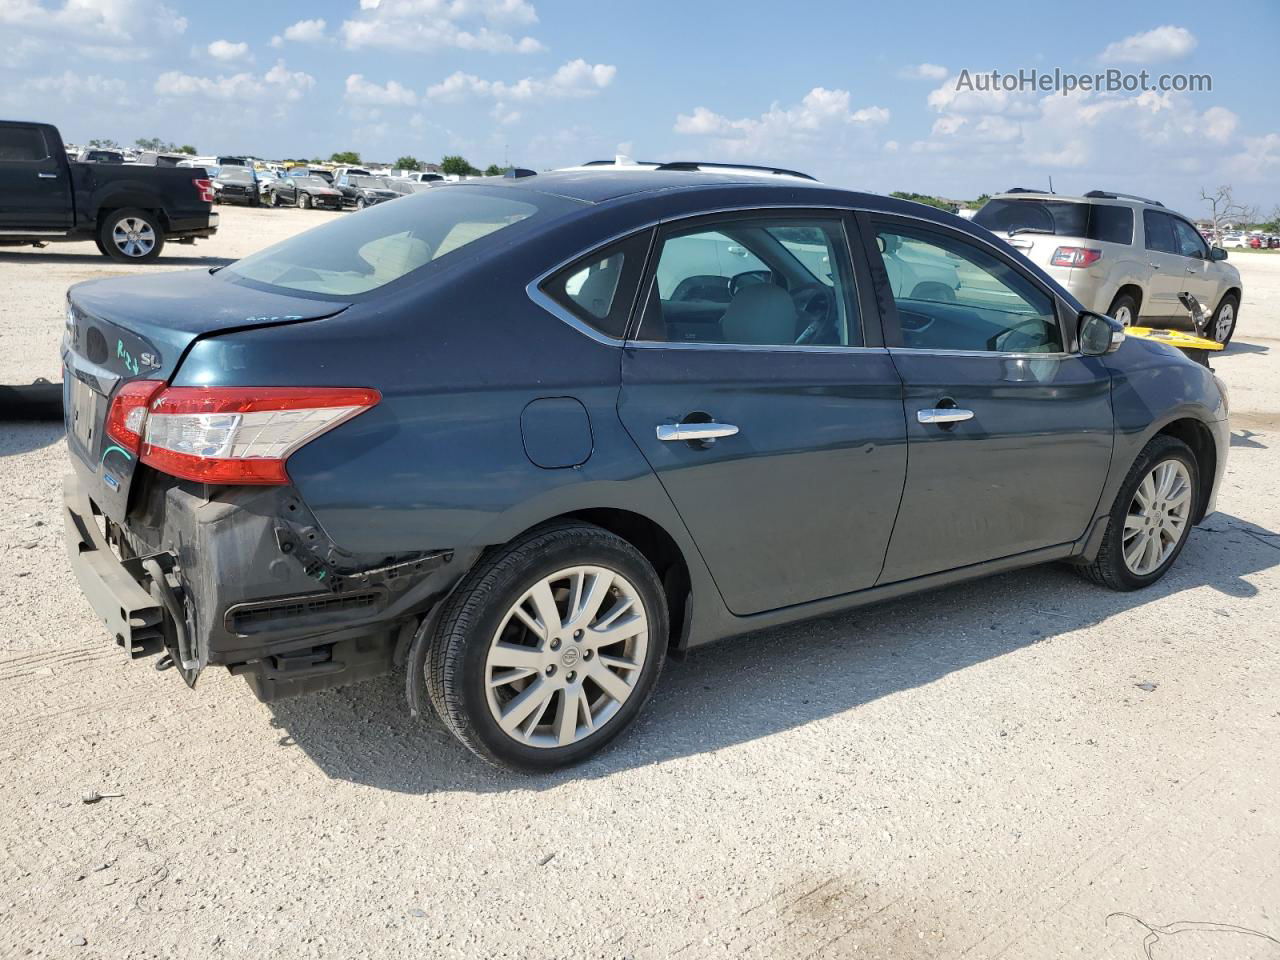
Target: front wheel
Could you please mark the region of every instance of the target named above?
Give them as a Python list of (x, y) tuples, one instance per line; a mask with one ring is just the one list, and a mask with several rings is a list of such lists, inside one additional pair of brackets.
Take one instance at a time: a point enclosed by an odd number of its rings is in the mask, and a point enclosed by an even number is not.
[(1176, 560), (1188, 538), (1199, 499), (1200, 481), (1197, 463), (1189, 447), (1179, 439), (1159, 434), (1145, 447), (1131, 468), (1113, 504), (1101, 547), (1093, 562), (1077, 568), (1088, 579), (1115, 590), (1130, 591), (1151, 585), (1163, 577)]
[(358, 212), (366, 208), (366, 200), (362, 197), (358, 198), (355, 204), (355, 208)]
[(630, 543), (592, 524), (570, 523), (536, 529), (504, 547), (488, 552), (449, 598), (430, 643), (425, 680), (435, 710), (462, 743), (491, 763), (526, 771), (546, 771), (579, 762), (601, 749), (633, 722), (655, 686), (665, 658), (668, 633), (668, 614), (664, 591), (652, 566)]
[(98, 235), (99, 247), (109, 258), (123, 262), (137, 263), (154, 261), (159, 255), (164, 245), (164, 232), (158, 218), (150, 212), (131, 208), (111, 212), (101, 224)]
[(1213, 315), (1207, 330), (1212, 339), (1224, 345), (1228, 344), (1233, 336), (1237, 320), (1239, 305), (1239, 301), (1235, 294), (1229, 294), (1223, 298)]
[(311, 204), (311, 200), (310, 195), (300, 191), (297, 195), (297, 206), (302, 209), (308, 209)]

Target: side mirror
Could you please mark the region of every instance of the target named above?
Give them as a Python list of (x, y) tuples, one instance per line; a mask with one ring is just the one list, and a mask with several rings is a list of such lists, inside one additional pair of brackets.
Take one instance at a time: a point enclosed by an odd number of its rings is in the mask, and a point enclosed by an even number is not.
[(1217, 246), (1213, 246), (1210, 250), (1210, 254), (1209, 259), (1212, 261), (1224, 261), (1228, 258), (1228, 254), (1226, 250)]
[(1125, 336), (1124, 326), (1114, 318), (1086, 311), (1080, 314), (1078, 330), (1078, 339), (1081, 353), (1086, 356), (1101, 356), (1114, 352), (1124, 342)]

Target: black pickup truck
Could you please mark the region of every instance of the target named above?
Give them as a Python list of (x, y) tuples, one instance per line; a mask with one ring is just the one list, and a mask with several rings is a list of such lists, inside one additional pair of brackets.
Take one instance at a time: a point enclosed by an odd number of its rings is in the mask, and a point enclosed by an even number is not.
[(0, 120), (0, 246), (41, 246), (50, 242), (94, 240), (102, 253), (115, 260), (137, 263), (157, 259), (166, 241), (189, 243), (217, 232), (218, 214), (212, 211), (213, 189), (204, 169), (75, 162), (68, 160), (59, 131), (53, 125)]

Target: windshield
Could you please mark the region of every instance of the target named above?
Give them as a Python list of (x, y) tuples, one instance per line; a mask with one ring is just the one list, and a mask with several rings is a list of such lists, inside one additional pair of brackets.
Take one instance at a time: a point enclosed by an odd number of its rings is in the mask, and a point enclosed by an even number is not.
[(314, 187), (327, 187), (328, 183), (323, 179), (317, 176), (308, 176), (304, 177), (295, 178), (298, 182)]
[(224, 268), (227, 274), (294, 291), (333, 296), (352, 296), (370, 292), (498, 231), (530, 226), (576, 206), (566, 199), (523, 191), (519, 200), (467, 187), (437, 190), (393, 203), (375, 205), (357, 217), (345, 218), (305, 232)]
[(367, 188), (386, 188), (388, 185), (383, 178), (368, 176), (350, 176), (349, 181), (353, 186)]
[(219, 175), (219, 179), (230, 181), (251, 181), (253, 178), (248, 169), (232, 167), (222, 168)]
[(1132, 242), (1133, 226), (1133, 210), (1126, 206), (1040, 199), (995, 199), (986, 203), (973, 218), (973, 222), (999, 234), (1019, 230), (1127, 244)]

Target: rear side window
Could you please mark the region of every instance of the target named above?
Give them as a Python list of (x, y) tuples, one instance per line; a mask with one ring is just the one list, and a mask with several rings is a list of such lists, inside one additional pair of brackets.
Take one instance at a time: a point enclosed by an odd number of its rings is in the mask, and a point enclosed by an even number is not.
[(1021, 230), (1123, 244), (1132, 244), (1134, 220), (1132, 208), (1125, 206), (1064, 201), (1033, 199), (1018, 200), (996, 199), (985, 204), (974, 217), (974, 222), (996, 233), (1005, 234), (1011, 231)]
[(521, 230), (577, 206), (573, 201), (538, 193), (512, 190), (457, 187), (436, 189), (393, 204), (378, 205), (357, 216), (344, 218), (298, 235), (225, 267), (225, 274), (292, 291), (339, 297), (354, 296), (371, 292), (495, 233)]
[(588, 326), (613, 339), (622, 339), (625, 335), (637, 283), (647, 249), (650, 235), (648, 231), (587, 255), (556, 273), (543, 284), (541, 289), (559, 305)]
[(1173, 220), (1166, 214), (1148, 209), (1143, 211), (1145, 246), (1147, 250), (1168, 253), (1179, 253), (1173, 230)]
[(49, 154), (43, 135), (38, 129), (12, 126), (0, 126), (0, 162), (35, 162), (46, 159)]

